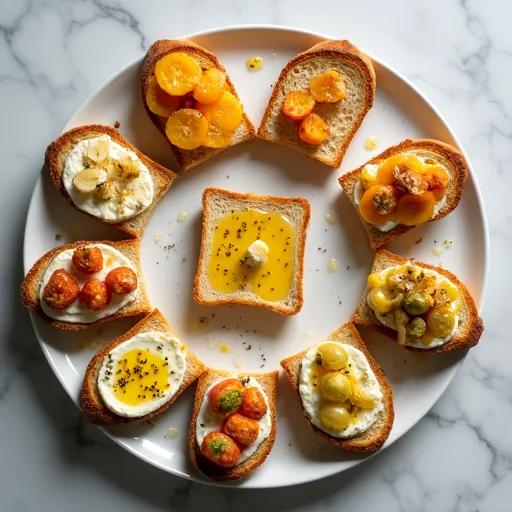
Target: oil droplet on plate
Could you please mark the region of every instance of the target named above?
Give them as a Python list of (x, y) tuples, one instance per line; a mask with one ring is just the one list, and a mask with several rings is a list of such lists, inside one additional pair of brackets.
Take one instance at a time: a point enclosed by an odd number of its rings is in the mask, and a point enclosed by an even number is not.
[(179, 432), (177, 429), (174, 428), (169, 428), (166, 432), (165, 434), (165, 438), (174, 439), (178, 438)]
[(325, 217), (328, 223), (332, 225), (335, 224), (336, 220), (334, 216), (329, 213), (327, 213)]
[(438, 247), (433, 250), (433, 254), (438, 256), (442, 254), (442, 252), (443, 252), (441, 248)]
[(220, 346), (220, 351), (223, 353), (228, 353), (230, 352), (230, 348), (228, 344), (222, 343)]
[(364, 144), (365, 149), (371, 151), (376, 149), (377, 148), (378, 140), (376, 137), (371, 137), (367, 139), (366, 140)]
[(187, 217), (187, 213), (184, 211), (180, 211), (177, 216), (178, 223), (179, 222), (183, 222), (185, 221)]
[(313, 331), (310, 330), (306, 331), (305, 335), (308, 339), (309, 338), (312, 336), (312, 332)]
[(242, 368), (243, 366), (243, 362), (241, 358), (237, 357), (234, 360), (234, 364), (236, 368)]
[(263, 68), (264, 60), (262, 57), (253, 57), (248, 59), (246, 65), (248, 70), (253, 71), (257, 71), (262, 69)]
[(336, 259), (332, 258), (331, 258), (328, 263), (328, 268), (330, 272), (334, 272), (338, 269), (338, 265)]

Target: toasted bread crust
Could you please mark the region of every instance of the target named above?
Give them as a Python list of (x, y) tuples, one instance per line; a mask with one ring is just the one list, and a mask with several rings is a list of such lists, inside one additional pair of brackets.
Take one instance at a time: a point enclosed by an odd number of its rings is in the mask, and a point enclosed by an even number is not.
[[(54, 248), (41, 257), (32, 267), (27, 274), (21, 285), (21, 299), (23, 305), (55, 327), (68, 331), (75, 331), (94, 327), (118, 318), (146, 315), (152, 311), (146, 291), (140, 263), (140, 240), (126, 240), (117, 242), (105, 241), (79, 241)], [(39, 297), (39, 292), (45, 271), (54, 258), (63, 251), (85, 245), (93, 244), (103, 244), (108, 245), (118, 250), (128, 258), (137, 270), (139, 281), (139, 293), (136, 300), (126, 305), (114, 314), (89, 323), (70, 323), (52, 319), (45, 314), (40, 304)]]
[(222, 151), (234, 145), (251, 139), (255, 137), (255, 129), (244, 110), (242, 124), (245, 129), (244, 135), (236, 142), (224, 148), (211, 148), (201, 147), (201, 153), (194, 153), (195, 150), (182, 150), (171, 143), (165, 134), (165, 119), (151, 112), (146, 101), (146, 94), (150, 78), (154, 75), (156, 62), (169, 53), (182, 52), (203, 62), (208, 62), (209, 67), (214, 67), (225, 73), (227, 89), (240, 100), (233, 84), (226, 70), (215, 55), (193, 42), (185, 40), (158, 40), (151, 45), (143, 61), (140, 78), (140, 86), (143, 104), (150, 119), (171, 147), (182, 169), (187, 170), (192, 168)]
[[(295, 315), (301, 310), (304, 300), (303, 286), (304, 260), (307, 227), (310, 220), (311, 210), (309, 202), (305, 198), (295, 197), (262, 196), (246, 193), (240, 193), (212, 187), (205, 190), (203, 194), (202, 203), (203, 211), (201, 244), (197, 271), (194, 282), (193, 296), (196, 303), (203, 305), (237, 304), (247, 306), (253, 306), (265, 308), (285, 316)], [(208, 299), (203, 293), (200, 281), (203, 271), (207, 271), (208, 264), (206, 257), (209, 247), (205, 236), (211, 213), (207, 206), (208, 196), (223, 195), (236, 200), (257, 200), (263, 203), (270, 202), (286, 205), (292, 202), (300, 205), (304, 212), (302, 224), (296, 232), (296, 241), (298, 252), (297, 272), (295, 276), (297, 289), (297, 299), (295, 307), (291, 308), (269, 301), (255, 301), (251, 298), (239, 297), (232, 297), (229, 293), (216, 300)]]
[[(321, 430), (312, 423), (303, 406), (302, 408), (305, 418), (308, 424), (316, 434), (325, 440), (341, 449), (360, 452), (370, 452), (380, 449), (389, 436), (394, 421), (393, 390), (383, 372), (370, 354), (353, 323), (348, 322), (332, 333), (326, 339), (333, 340), (349, 344), (360, 350), (365, 356), (379, 383), (380, 389), (383, 394), (384, 408), (378, 420), (365, 432), (352, 438), (344, 439), (334, 437)], [(309, 348), (281, 361), (281, 365), (294, 390), (297, 394), (302, 406), (302, 401), (299, 388), (302, 360)]]
[[(317, 44), (293, 58), (282, 71), (276, 83), (264, 114), (257, 134), (259, 138), (280, 144), (305, 154), (331, 167), (337, 168), (339, 167), (348, 147), (366, 115), (373, 105), (375, 97), (376, 85), (376, 75), (370, 58), (347, 40), (327, 40)], [(364, 79), (365, 99), (365, 107), (354, 124), (343, 145), (341, 145), (335, 159), (326, 159), (314, 154), (305, 153), (300, 146), (290, 144), (272, 136), (266, 128), (267, 121), (272, 115), (271, 107), (277, 100), (280, 88), (287, 76), (295, 66), (299, 65), (309, 60), (313, 60), (320, 57), (324, 57), (343, 60), (350, 63), (359, 70)]]
[(442, 157), (449, 166), (452, 177), (447, 189), (445, 206), (439, 212), (430, 222), (443, 218), (456, 208), (460, 201), (464, 183), (468, 174), (468, 165), (461, 152), (451, 145), (433, 139), (407, 139), (394, 146), (390, 147), (365, 163), (355, 170), (344, 174), (338, 181), (352, 203), (360, 217), (370, 242), (371, 249), (377, 249), (392, 240), (416, 227), (400, 225), (386, 232), (381, 231), (377, 228), (363, 219), (355, 202), (354, 195), (354, 189), (364, 167), (369, 164), (375, 164), (392, 156), (413, 150), (433, 152)]
[[(446, 269), (415, 260), (415, 264), (427, 269), (435, 271), (448, 279), (460, 289), (462, 302), (461, 314), (469, 320), (460, 332), (459, 332), (447, 343), (438, 347), (422, 349), (406, 345), (402, 347), (410, 351), (425, 354), (438, 354), (464, 348), (471, 348), (477, 344), (484, 330), (483, 322), (478, 313), (475, 303), (466, 286), (453, 274)], [(380, 333), (397, 342), (397, 332), (385, 326), (378, 320), (373, 311), (367, 304), (368, 289), (366, 287), (352, 319), (355, 324), (367, 327)], [(371, 273), (379, 272), (391, 266), (405, 264), (409, 259), (398, 256), (386, 250), (379, 250), (376, 254)]]
[(98, 392), (98, 375), (105, 357), (111, 350), (138, 334), (153, 331), (167, 332), (179, 339), (176, 333), (157, 308), (147, 316), (125, 334), (113, 340), (93, 357), (86, 370), (84, 377), (80, 398), (81, 407), (86, 417), (91, 423), (99, 425), (109, 425), (130, 423), (148, 420), (167, 410), (190, 384), (194, 382), (206, 369), (199, 359), (186, 347), (186, 370), (183, 382), (171, 399), (154, 412), (140, 417), (130, 418), (119, 416), (114, 413), (105, 406)]
[[(95, 219), (115, 227), (135, 238), (140, 238), (151, 214), (160, 200), (170, 187), (177, 175), (171, 171), (150, 159), (131, 144), (115, 129), (105, 125), (84, 125), (70, 130), (64, 133), (47, 147), (45, 154), (45, 164), (55, 185), (69, 203), (79, 211)], [(154, 184), (154, 195), (152, 203), (136, 217), (116, 223), (108, 223), (78, 208), (67, 192), (62, 182), (62, 175), (66, 158), (75, 145), (84, 140), (100, 136), (107, 135), (116, 143), (134, 152), (148, 169)]]
[[(188, 439), (189, 453), (193, 464), (196, 469), (210, 479), (220, 481), (234, 481), (246, 476), (263, 463), (271, 451), (275, 441), (276, 433), (276, 396), (278, 375), (277, 371), (265, 373), (248, 373), (237, 371), (218, 370), (209, 368), (199, 379), (196, 390)], [(207, 389), (216, 380), (234, 375), (241, 374), (255, 378), (263, 388), (267, 396), (272, 422), (270, 436), (262, 442), (253, 455), (243, 462), (231, 468), (225, 468), (218, 466), (211, 462), (202, 455), (201, 450), (196, 441), (196, 421)]]

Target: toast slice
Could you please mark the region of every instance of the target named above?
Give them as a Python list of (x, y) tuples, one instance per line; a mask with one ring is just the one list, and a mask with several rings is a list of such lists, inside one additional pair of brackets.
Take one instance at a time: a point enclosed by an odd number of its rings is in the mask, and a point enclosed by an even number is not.
[[(462, 302), (457, 332), (453, 338), (442, 346), (423, 349), (405, 345), (404, 348), (410, 351), (426, 354), (438, 354), (462, 348), (469, 348), (475, 346), (478, 342), (484, 329), (483, 322), (478, 313), (475, 303), (466, 286), (453, 274), (446, 269), (415, 260), (415, 264), (427, 269), (435, 271), (448, 279), (458, 287), (460, 293), (459, 297)], [(352, 319), (355, 324), (364, 326), (381, 333), (393, 340), (397, 341), (397, 332), (381, 323), (377, 318), (374, 312), (367, 303), (368, 287), (366, 287)], [(407, 263), (409, 260), (385, 250), (378, 250), (370, 273), (379, 273), (390, 267)]]
[(99, 425), (110, 425), (146, 421), (167, 410), (189, 385), (193, 383), (207, 368), (202, 363), (185, 345), (186, 369), (183, 381), (180, 387), (169, 401), (153, 412), (140, 417), (130, 418), (118, 416), (104, 405), (98, 390), (98, 376), (104, 359), (109, 352), (122, 343), (141, 333), (155, 331), (168, 333), (179, 338), (176, 333), (157, 308), (147, 316), (125, 334), (113, 340), (93, 357), (88, 366), (85, 373), (80, 397), (81, 407), (84, 414), (91, 423)]
[[(276, 371), (265, 373), (247, 373), (213, 369), (210, 368), (200, 376), (196, 390), (188, 440), (190, 458), (195, 468), (210, 479), (220, 481), (233, 481), (245, 477), (263, 463), (271, 451), (275, 441), (276, 433), (276, 399), (278, 372)], [(263, 388), (267, 396), (272, 423), (270, 435), (259, 445), (254, 454), (238, 465), (230, 468), (223, 468), (211, 462), (203, 456), (196, 440), (196, 422), (206, 391), (216, 380), (234, 375), (241, 374), (255, 378)]]
[[(394, 420), (393, 390), (384, 373), (374, 360), (365, 345), (353, 323), (348, 322), (332, 333), (326, 339), (350, 345), (360, 350), (365, 356), (378, 381), (383, 397), (384, 408), (376, 421), (369, 429), (357, 436), (346, 439), (342, 439), (331, 436), (314, 425), (303, 407), (304, 414), (308, 424), (317, 435), (341, 449), (362, 452), (368, 452), (380, 449), (388, 437), (390, 433)], [(309, 348), (281, 361), (281, 365), (293, 388), (303, 405), (299, 389), (302, 360)]]
[(355, 202), (354, 189), (360, 177), (362, 169), (369, 164), (377, 164), (381, 161), (398, 154), (408, 152), (420, 157), (435, 159), (448, 170), (452, 177), (447, 187), (445, 203), (434, 218), (429, 221), (439, 220), (449, 214), (459, 203), (461, 197), (463, 186), (468, 174), (468, 165), (462, 154), (454, 147), (439, 141), (428, 139), (419, 139), (413, 140), (407, 139), (395, 146), (390, 147), (355, 170), (344, 174), (339, 179), (339, 183), (358, 212), (373, 249), (377, 249), (392, 240), (414, 228), (415, 226), (398, 225), (389, 231), (385, 232), (363, 219)]
[[(23, 305), (33, 313), (38, 315), (55, 327), (68, 331), (76, 331), (93, 327), (119, 318), (146, 315), (152, 311), (145, 287), (140, 262), (140, 240), (126, 240), (117, 242), (103, 241), (79, 241), (54, 248), (41, 257), (30, 269), (21, 285), (21, 298)], [(63, 251), (85, 245), (90, 245), (95, 243), (109, 245), (123, 254), (133, 265), (137, 269), (139, 292), (136, 300), (124, 306), (115, 314), (102, 318), (90, 323), (73, 323), (56, 320), (46, 315), (41, 306), (39, 298), (40, 289), (45, 271), (56, 256)]]
[[(258, 137), (289, 147), (334, 168), (338, 168), (348, 147), (365, 116), (372, 106), (375, 98), (376, 80), (375, 74), (370, 58), (347, 40), (332, 40), (319, 43), (292, 59), (282, 71), (275, 85), (258, 131)], [(313, 111), (326, 122), (330, 129), (330, 136), (319, 145), (307, 144), (299, 138), (297, 124), (283, 114), (281, 109), (284, 97), (291, 91), (308, 90), (311, 78), (329, 70), (335, 70), (344, 77), (346, 88), (345, 98), (335, 103), (317, 103)]]
[[(45, 163), (56, 187), (70, 204), (83, 213), (117, 228), (134, 238), (140, 238), (155, 207), (170, 187), (177, 175), (169, 170), (150, 159), (128, 142), (116, 129), (102, 125), (85, 125), (70, 130), (66, 132), (48, 146), (45, 155)], [(108, 135), (116, 143), (135, 153), (149, 171), (154, 185), (154, 196), (151, 204), (137, 216), (115, 223), (106, 222), (84, 211), (77, 207), (67, 192), (62, 181), (62, 176), (66, 160), (71, 150), (81, 141), (97, 137), (102, 135)]]
[[(197, 303), (203, 305), (236, 304), (266, 308), (283, 315), (293, 315), (299, 312), (303, 304), (303, 281), (306, 232), (310, 217), (310, 206), (308, 200), (301, 198), (287, 197), (261, 196), (232, 192), (216, 188), (209, 188), (204, 191), (202, 202), (203, 208), (202, 234), (198, 268), (194, 283), (194, 298)], [(233, 211), (246, 211), (249, 210), (258, 210), (266, 212), (276, 212), (280, 213), (288, 218), (295, 232), (295, 243), (293, 247), (293, 254), (294, 274), (289, 293), (285, 298), (279, 301), (265, 300), (247, 289), (240, 290), (230, 293), (221, 292), (213, 288), (208, 277), (208, 268), (210, 259), (213, 253), (213, 243), (216, 226), (223, 217)]]
[(158, 40), (151, 45), (144, 59), (140, 77), (140, 86), (143, 104), (150, 119), (170, 145), (182, 169), (186, 171), (207, 160), (216, 154), (232, 146), (242, 143), (255, 137), (255, 128), (244, 111), (242, 122), (236, 130), (231, 145), (223, 148), (210, 148), (202, 146), (193, 150), (180, 149), (171, 143), (166, 136), (165, 129), (167, 118), (156, 115), (149, 108), (146, 101), (146, 95), (149, 81), (154, 74), (155, 64), (165, 55), (176, 52), (183, 53), (195, 59), (204, 70), (214, 67), (225, 73), (226, 77), (226, 89), (239, 99), (235, 88), (224, 67), (213, 53), (190, 41), (184, 40)]

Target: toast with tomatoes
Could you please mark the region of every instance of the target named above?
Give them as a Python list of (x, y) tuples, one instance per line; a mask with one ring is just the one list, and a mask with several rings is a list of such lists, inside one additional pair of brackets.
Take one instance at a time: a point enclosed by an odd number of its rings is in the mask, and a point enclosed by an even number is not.
[(446, 187), (444, 202), (435, 214), (428, 222), (438, 220), (446, 216), (458, 206), (461, 197), (464, 184), (468, 174), (468, 165), (464, 157), (459, 150), (448, 144), (439, 141), (428, 139), (419, 139), (413, 140), (407, 139), (395, 146), (390, 147), (355, 170), (344, 174), (339, 179), (339, 183), (358, 212), (370, 242), (371, 249), (376, 249), (391, 241), (414, 228), (414, 225), (408, 225), (398, 224), (390, 230), (384, 231), (380, 229), (375, 225), (365, 220), (361, 214), (360, 209), (356, 201), (356, 193), (363, 169), (368, 165), (378, 165), (385, 160), (398, 155), (407, 155), (411, 154), (426, 162), (434, 161), (436, 165), (441, 165), (448, 173), (450, 178)]
[(139, 334), (147, 332), (166, 332), (179, 339), (179, 337), (159, 310), (155, 309), (152, 313), (144, 318), (125, 334), (113, 340), (93, 357), (85, 372), (80, 398), (81, 407), (87, 419), (92, 423), (98, 425), (109, 425), (122, 424), (142, 421), (146, 421), (167, 410), (189, 385), (193, 383), (206, 369), (200, 360), (184, 345), (186, 364), (185, 374), (181, 385), (172, 397), (156, 411), (139, 417), (129, 417), (119, 416), (106, 407), (98, 391), (98, 376), (105, 357), (115, 348)]
[[(437, 354), (463, 348), (471, 348), (478, 343), (484, 329), (483, 321), (480, 317), (475, 303), (467, 287), (453, 274), (444, 268), (413, 260), (414, 264), (436, 272), (450, 281), (458, 288), (461, 302), (457, 329), (453, 338), (444, 344), (433, 348), (420, 348), (408, 345), (401, 345), (407, 350), (424, 354)], [(374, 311), (368, 304), (368, 297), (369, 287), (366, 286), (361, 299), (351, 320), (357, 325), (360, 325), (376, 331), (397, 342), (397, 331), (386, 326), (380, 322)], [(371, 270), (371, 274), (378, 274), (393, 266), (406, 264), (409, 260), (382, 249), (377, 251)]]
[[(233, 481), (245, 477), (262, 464), (270, 453), (274, 444), (276, 435), (276, 399), (278, 372), (276, 371), (265, 373), (246, 373), (238, 371), (217, 370), (210, 368), (199, 377), (195, 395), (188, 439), (189, 452), (192, 463), (196, 469), (209, 479), (219, 481)], [(257, 448), (255, 452), (242, 462), (232, 467), (222, 467), (212, 462), (203, 455), (196, 438), (196, 423), (202, 405), (209, 388), (219, 379), (236, 376), (254, 377), (263, 389), (267, 397), (271, 422), (271, 427), (269, 435)]]
[(63, 174), (66, 161), (70, 153), (77, 144), (85, 140), (98, 137), (102, 135), (108, 135), (116, 143), (134, 153), (147, 168), (153, 182), (154, 194), (151, 204), (139, 214), (134, 217), (119, 222), (107, 223), (117, 228), (134, 238), (140, 238), (155, 207), (170, 187), (177, 175), (171, 171), (150, 159), (138, 150), (123, 137), (117, 129), (102, 125), (86, 125), (71, 129), (64, 133), (47, 147), (45, 155), (45, 164), (56, 187), (73, 207), (86, 214), (103, 222), (107, 222), (81, 209), (74, 203), (63, 184)]
[[(152, 122), (169, 143), (182, 169), (188, 170), (205, 161), (223, 150), (251, 139), (255, 137), (255, 129), (245, 112), (242, 112), (242, 120), (235, 130), (230, 143), (223, 147), (206, 147), (202, 145), (194, 149), (182, 149), (171, 143), (166, 135), (166, 127), (168, 116), (158, 115), (150, 107), (148, 103), (148, 89), (155, 78), (155, 68), (158, 61), (171, 53), (179, 53), (184, 54), (192, 58), (199, 64), (203, 71), (214, 68), (220, 71), (225, 75), (225, 90), (233, 95), (240, 102), (235, 88), (226, 70), (215, 55), (193, 42), (185, 40), (159, 40), (151, 45), (144, 59), (140, 76), (140, 87), (143, 103), (147, 113)], [(193, 107), (194, 103), (193, 97), (189, 93), (182, 97), (182, 101), (175, 106), (176, 109)]]
[[(102, 241), (80, 241), (54, 248), (37, 260), (27, 274), (21, 285), (21, 296), (22, 304), (33, 313), (39, 316), (52, 325), (60, 329), (68, 331), (76, 331), (91, 328), (118, 318), (148, 315), (152, 310), (145, 287), (140, 260), (140, 240), (127, 240), (118, 242)], [(109, 245), (125, 256), (137, 270), (138, 286), (138, 293), (136, 299), (129, 303), (113, 314), (88, 323), (74, 323), (57, 320), (46, 315), (41, 306), (40, 295), (44, 275), (51, 262), (62, 252), (69, 249), (74, 249), (81, 246), (90, 246), (96, 244)]]
[(363, 353), (376, 377), (383, 396), (384, 407), (374, 424), (367, 430), (353, 437), (344, 439), (332, 436), (314, 425), (303, 407), (300, 391), (300, 378), (303, 358), (309, 350), (309, 348), (283, 360), (280, 363), (294, 390), (297, 394), (301, 403), (306, 421), (311, 428), (319, 437), (343, 450), (362, 452), (369, 452), (379, 450), (387, 439), (391, 431), (394, 420), (393, 390), (384, 373), (371, 355), (353, 323), (348, 321), (325, 339), (353, 346)]
[[(274, 87), (258, 131), (258, 137), (273, 142), (289, 147), (321, 162), (328, 166), (336, 168), (340, 166), (344, 154), (366, 115), (373, 105), (376, 87), (375, 73), (370, 58), (347, 40), (332, 40), (319, 43), (293, 58), (282, 71)], [(343, 77), (346, 93), (342, 99), (333, 103), (317, 101), (311, 113), (318, 115), (327, 125), (330, 133), (324, 141), (318, 144), (306, 143), (299, 135), (299, 127), (296, 121), (283, 114), (283, 102), (287, 94), (294, 91), (310, 91), (311, 80), (322, 74), (333, 70)]]

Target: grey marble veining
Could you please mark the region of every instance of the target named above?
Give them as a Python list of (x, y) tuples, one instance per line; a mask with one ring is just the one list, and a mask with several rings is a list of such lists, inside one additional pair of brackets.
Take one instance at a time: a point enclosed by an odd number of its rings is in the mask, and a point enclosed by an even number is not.
[[(0, 146), (2, 154), (0, 292), (1, 313), (0, 374), (0, 471), (1, 509), (6, 511), (173, 510), (313, 510), (433, 512), (502, 511), (512, 510), (512, 338), (507, 328), (512, 280), (509, 263), (512, 252), (512, 178), (510, 172), (512, 164), (512, 57), (511, 4), (498, 0), (432, 0), (428, 2), (331, 1), (263, 0), (259, 2), (193, 0), (183, 2), (90, 0), (3, 0), (0, 4)], [(470, 155), (483, 192), (490, 228), (492, 263), (484, 315), (486, 330), (480, 345), (472, 350), (452, 385), (434, 408), (417, 426), (384, 453), (346, 473), (295, 488), (249, 491), (208, 487), (190, 483), (150, 467), (107, 440), (98, 430), (86, 424), (53, 375), (37, 344), (26, 312), (20, 307), (18, 286), (22, 276), (23, 227), (32, 189), (41, 167), (44, 150), (80, 102), (115, 71), (141, 54), (153, 40), (236, 23), (265, 23), (291, 25), (347, 38), (391, 64), (420, 87), (447, 118)]]

